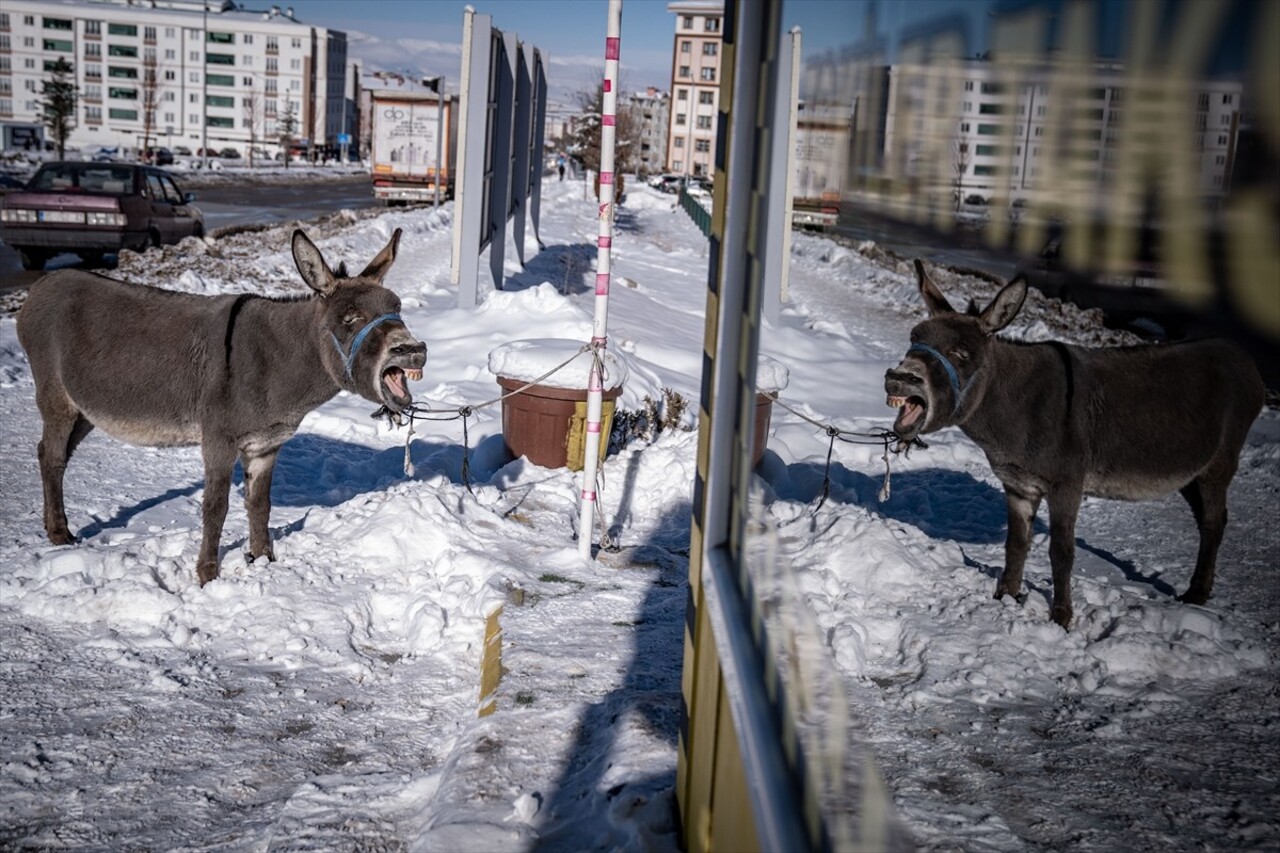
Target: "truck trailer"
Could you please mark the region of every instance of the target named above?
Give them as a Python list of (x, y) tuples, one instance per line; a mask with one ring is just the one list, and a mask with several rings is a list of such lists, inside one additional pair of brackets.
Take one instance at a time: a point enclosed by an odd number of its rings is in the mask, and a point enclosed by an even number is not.
[(457, 135), (455, 119), (458, 101), (456, 97), (445, 97), (442, 110), (438, 95), (431, 92), (375, 92), (371, 94), (371, 167), (374, 195), (390, 204), (430, 203), (438, 197), (442, 200), (451, 198), (454, 190)]

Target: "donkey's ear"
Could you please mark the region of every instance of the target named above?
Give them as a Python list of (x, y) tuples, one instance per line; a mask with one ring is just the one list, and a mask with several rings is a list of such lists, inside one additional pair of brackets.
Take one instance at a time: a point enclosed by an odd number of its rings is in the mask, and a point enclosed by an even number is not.
[(334, 291), (336, 284), (334, 275), (324, 260), (319, 250), (301, 229), (296, 229), (292, 238), (292, 250), (295, 263), (304, 281), (314, 290), (323, 296), (328, 296)]
[(388, 243), (361, 273), (359, 277), (363, 279), (371, 279), (372, 283), (379, 284), (395, 260), (402, 229), (397, 228), (392, 235)]
[(927, 272), (922, 261), (918, 258), (914, 260), (914, 264), (918, 279), (918, 287), (927, 308), (931, 316), (947, 313), (954, 313), (954, 309), (940, 291)]
[(1027, 282), (1024, 275), (1019, 274), (1000, 291), (992, 302), (982, 313), (979, 318), (981, 328), (988, 335), (993, 334), (1008, 325), (1020, 311), (1027, 295)]

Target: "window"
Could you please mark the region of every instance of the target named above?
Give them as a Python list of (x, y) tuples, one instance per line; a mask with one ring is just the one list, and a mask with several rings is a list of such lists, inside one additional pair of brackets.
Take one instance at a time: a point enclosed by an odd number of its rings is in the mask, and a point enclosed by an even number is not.
[(712, 116), (698, 116), (696, 126), (700, 129), (711, 129), (712, 125)]
[(56, 30), (71, 31), (73, 28), (73, 23), (71, 19), (51, 18), (43, 18), (43, 28)]
[(997, 156), (999, 152), (998, 147), (993, 145), (980, 145), (982, 144), (976, 146), (975, 152), (979, 156)]
[(136, 37), (137, 33), (137, 28), (135, 25), (114, 23), (108, 23), (108, 35), (115, 35), (132, 36)]
[(234, 35), (231, 33), (210, 31), (207, 35), (207, 42), (215, 44), (234, 44)]
[(680, 172), (683, 168), (683, 160), (673, 160), (673, 171)]
[(1223, 146), (1227, 145), (1229, 141), (1229, 137), (1224, 135), (1217, 136), (1217, 143), (1219, 146)]
[(700, 68), (700, 78), (704, 81), (714, 82), (715, 80), (716, 69), (714, 67)]
[(291, 39), (291, 47), (295, 49), (300, 49), (302, 46), (301, 39), (296, 37)]
[(234, 65), (234, 56), (230, 54), (220, 54), (210, 53), (206, 55), (206, 63), (210, 64), (227, 65)]
[(206, 100), (206, 105), (214, 107), (234, 108), (235, 104), (234, 96), (209, 95)]
[(966, 81), (964, 87), (965, 91), (969, 91), (970, 92), (974, 90), (974, 81)]
[(85, 111), (85, 115), (86, 121), (95, 122), (100, 122), (102, 119), (102, 111), (100, 106), (86, 106)]
[[(977, 135), (999, 135), (999, 125), (982, 124), (977, 125)], [(1037, 128), (1037, 133), (1039, 132), (1040, 128)]]
[(678, 74), (679, 77), (686, 78), (691, 76), (690, 70), (690, 66), (684, 65), (680, 66), (679, 65)]
[(113, 99), (124, 99), (137, 100), (137, 92), (136, 88), (108, 87), (108, 96)]
[(217, 116), (206, 116), (206, 124), (208, 127), (229, 128), (234, 128), (234, 118)]
[(278, 51), (278, 38), (275, 36), (267, 36), (266, 48), (270, 52)]
[(144, 40), (155, 42), (157, 30), (154, 26), (146, 26), (144, 29)]
[(199, 83), (200, 79), (199, 72), (195, 71), (189, 71), (188, 81), (192, 83)]
[(694, 20), (692, 16), (686, 16), (688, 15), (682, 17), (682, 29), (693, 29), (694, 24)]
[(301, 69), (301, 58), (292, 58), (290, 61), (290, 69), (296, 71)]
[(266, 65), (266, 71), (273, 74), (278, 72), (278, 61), (276, 57), (267, 57), (265, 61)]
[(193, 51), (189, 51), (189, 60), (192, 62), (199, 62), (200, 58), (200, 54), (199, 51), (191, 50)]
[(720, 32), (720, 18), (708, 17), (704, 23), (704, 32)]
[(136, 121), (138, 114), (136, 110), (111, 108), (108, 114), (111, 119), (125, 120), (132, 121)]
[(677, 101), (687, 101), (688, 97), (688, 90), (683, 88), (677, 90)]
[(73, 42), (68, 40), (43, 39), (43, 49), (47, 52), (55, 51), (60, 52), (73, 52)]
[(710, 152), (710, 140), (704, 139), (697, 139), (695, 142), (695, 150), (699, 152)]
[(125, 67), (109, 66), (108, 71), (108, 76), (112, 78), (123, 79), (137, 79), (137, 69)]
[(99, 43), (89, 42), (85, 44), (85, 52), (86, 58), (97, 58), (101, 57), (101, 46)]
[(1223, 94), (1222, 98), (1222, 102), (1225, 106), (1233, 103), (1233, 94)]
[(973, 169), (973, 174), (976, 176), (989, 176), (996, 175), (998, 172), (997, 167), (989, 165), (975, 165)]
[(676, 148), (684, 148), (685, 139), (682, 137), (676, 137), (673, 142), (673, 146)]
[(1199, 93), (1197, 100), (1197, 110), (1204, 111), (1208, 109), (1209, 101), (1209, 93)]
[(995, 103), (979, 103), (979, 114), (990, 115), (998, 115), (1003, 114), (1003, 108), (1001, 104)]
[(1224, 126), (1230, 125), (1232, 120), (1232, 114), (1223, 114), (1220, 118), (1220, 124)]
[(173, 49), (166, 49), (164, 53), (164, 58), (167, 60), (176, 60), (176, 51)]
[(678, 113), (675, 117), (675, 124), (678, 126), (682, 126), (686, 125), (686, 114), (682, 113)]
[(85, 75), (86, 79), (101, 79), (102, 75), (101, 66), (99, 65), (93, 64), (85, 66)]
[(714, 103), (715, 96), (715, 92), (699, 92), (699, 103), (701, 104), (710, 105)]
[(244, 34), (242, 37), (242, 43), (246, 45), (253, 44), (253, 34)]
[(102, 96), (102, 88), (100, 84), (86, 84), (84, 91), (84, 95), (85, 99), (94, 101), (101, 100)]
[(681, 42), (680, 52), (685, 54), (691, 53), (692, 42), (685, 40)]
[(124, 57), (135, 58), (139, 55), (136, 47), (119, 45), (109, 45), (108, 50), (108, 55), (115, 57)]
[(212, 73), (207, 76), (207, 81), (209, 85), (218, 86), (235, 86), (235, 79), (233, 75), (221, 74), (214, 74)]

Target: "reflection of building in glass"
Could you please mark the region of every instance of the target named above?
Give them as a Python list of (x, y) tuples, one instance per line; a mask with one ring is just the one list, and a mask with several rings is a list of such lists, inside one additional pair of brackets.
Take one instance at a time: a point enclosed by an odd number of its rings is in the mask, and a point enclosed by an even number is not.
[(713, 170), (719, 91), (720, 50), (722, 38), (723, 4), (717, 0), (687, 0), (668, 4), (667, 9), (676, 15), (675, 44), (672, 68), (670, 122), (664, 168), (671, 173), (696, 176), (710, 176)]
[(975, 195), (1019, 198), (1039, 193), (1077, 190), (1105, 195), (1138, 190), (1157, 180), (1193, 178), (1190, 195), (1206, 198), (1222, 197), (1229, 185), (1239, 127), (1242, 84), (1228, 81), (1180, 81), (1127, 74), (1122, 66), (1053, 66), (1022, 69), (982, 62), (930, 66), (901, 65), (889, 66), (889, 91), (885, 106), (885, 166), (891, 173), (915, 185), (941, 186), (963, 198)]

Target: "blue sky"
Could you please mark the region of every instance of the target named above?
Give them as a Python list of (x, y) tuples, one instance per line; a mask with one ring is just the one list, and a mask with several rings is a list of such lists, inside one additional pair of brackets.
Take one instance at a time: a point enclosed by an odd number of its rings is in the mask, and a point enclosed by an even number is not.
[[(348, 31), (351, 38), (350, 52), (373, 68), (397, 69), (426, 74), (443, 73), (456, 80), (465, 0), (273, 0), (283, 6), (292, 5), (298, 18), (309, 24)], [(607, 0), (468, 0), (477, 12), (490, 14), (497, 28), (515, 32), (522, 40), (546, 51), (551, 57), (553, 78), (558, 70), (571, 80), (595, 77), (602, 68), (607, 12)], [(670, 87), (670, 65), (676, 17), (667, 10), (668, 0), (623, 0), (622, 79), (627, 88)], [(806, 55), (832, 50), (860, 39), (869, 0), (784, 0), (783, 27), (801, 26)], [(956, 0), (899, 0), (878, 4), (879, 28), (900, 26), (934, 13), (942, 6), (956, 7)], [(986, 0), (977, 0), (969, 5), (983, 7)]]

